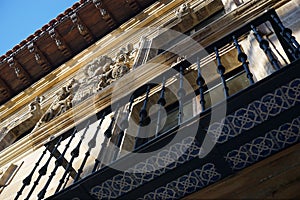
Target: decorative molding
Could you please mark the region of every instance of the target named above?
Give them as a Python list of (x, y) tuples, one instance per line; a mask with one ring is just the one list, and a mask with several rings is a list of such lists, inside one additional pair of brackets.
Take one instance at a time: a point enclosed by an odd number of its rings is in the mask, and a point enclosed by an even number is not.
[(117, 27), (117, 23), (113, 16), (109, 13), (102, 0), (93, 0), (93, 2), (95, 6), (99, 11), (102, 18), (110, 28), (114, 28)]
[(294, 119), (291, 123), (286, 123), (282, 125), (277, 129), (272, 130), (266, 133), (264, 136), (258, 137), (247, 143), (243, 145), (238, 149), (232, 150), (224, 157), (229, 164), (233, 170), (240, 170), (258, 161), (263, 158), (270, 156), (272, 154), (300, 141), (300, 117)]
[(73, 13), (70, 17), (72, 21), (76, 26), (77, 30), (79, 31), (80, 35), (82, 35), (87, 42), (89, 43), (95, 40), (94, 39), (94, 38), (91, 32), (90, 31), (80, 18), (76, 13)]
[(42, 67), (44, 72), (46, 72), (50, 71), (51, 67), (51, 65), (41, 50), (40, 50), (33, 42), (28, 45), (28, 50), (29, 48), (30, 53), (33, 53), (37, 64), (41, 66)]
[(180, 5), (179, 8), (174, 11), (175, 15), (178, 19), (182, 19), (183, 17), (184, 16), (189, 14), (193, 12), (189, 3), (184, 3)]
[(152, 39), (148, 39), (147, 37), (141, 37), (139, 44), (140, 44), (139, 48), (137, 52), (137, 56), (136, 56), (134, 64), (133, 69), (138, 67), (146, 63), (151, 57), (152, 56), (157, 53), (157, 49), (151, 49), (152, 41)]
[(148, 199), (150, 200), (155, 199), (179, 199), (200, 189), (212, 183), (216, 182), (221, 179), (221, 175), (217, 170), (214, 164), (212, 163), (207, 163), (197, 169), (196, 169), (187, 174), (182, 176), (175, 180), (165, 185), (154, 190), (154, 191), (147, 194), (142, 198), (139, 198), (139, 200)]
[(48, 33), (49, 33), (51, 37), (54, 41), (57, 47), (63, 54), (63, 55), (67, 56), (71, 56), (72, 54), (70, 47), (69, 47), (61, 35), (53, 28), (51, 29), (50, 29)]
[(10, 87), (9, 89), (9, 87), (0, 77), (0, 95), (7, 97), (7, 98), (12, 96), (12, 91)]
[(29, 104), (28, 111), (24, 113), (20, 116), (20, 115), (15, 117), (12, 121), (9, 121), (5, 124), (3, 129), (1, 129), (0, 134), (0, 151), (6, 148), (10, 145), (15, 142), (15, 140), (27, 131), (34, 127), (42, 115), (43, 111), (41, 107), (41, 103), (44, 99), (41, 97), (37, 97), (36, 99)]
[(229, 114), (223, 119), (219, 122), (215, 122), (210, 125), (207, 130), (209, 135), (214, 142), (220, 143), (224, 143), (233, 138), (243, 133), (244, 131), (249, 130), (256, 126), (273, 117), (278, 115), (282, 112), (294, 106), (300, 102), (300, 78), (293, 80), (287, 84), (282, 86), (278, 88), (272, 93), (268, 93), (258, 100), (252, 102), (248, 105), (239, 109), (233, 113)]
[[(32, 131), (33, 132), (38, 128), (44, 124), (48, 122), (54, 118), (62, 114), (71, 108), (72, 108), (72, 101), (75, 94), (79, 86), (77, 80), (73, 79), (70, 81), (57, 92), (55, 97), (52, 103), (45, 113), (43, 114), (41, 118)], [(31, 109), (32, 109), (36, 112), (40, 109), (37, 103), (31, 104), (30, 103)], [(38, 101), (38, 100), (39, 99), (35, 100)]]
[[(113, 39), (112, 41), (110, 37), (105, 37), (99, 40), (96, 44), (89, 47), (84, 51), (75, 56), (74, 58), (68, 61), (64, 64), (51, 72), (46, 76), (32, 85), (27, 89), (20, 93), (14, 98), (10, 100), (4, 104), (0, 107), (0, 113), (2, 118), (6, 118), (10, 115), (16, 110), (20, 109), (22, 106), (26, 105), (32, 101), (36, 97), (42, 95), (48, 91), (50, 87), (55, 87), (58, 80), (63, 80), (68, 79), (89, 63), (91, 59), (97, 56), (105, 55), (107, 52), (106, 48), (115, 48), (121, 44), (119, 43), (127, 40), (127, 39), (133, 35), (127, 33), (120, 38)], [(143, 18), (142, 23), (136, 25), (131, 28), (142, 27), (146, 27), (153, 22), (156, 18), (156, 14), (154, 13), (148, 16), (148, 13), (146, 19)], [(174, 8), (178, 3), (177, 1), (173, 1), (173, 2), (167, 5), (163, 9), (159, 11), (159, 14), (167, 13)], [(114, 30), (111, 35), (118, 35), (120, 31)], [(87, 52), (95, 52), (87, 58), (86, 57)], [(146, 14), (142, 12), (143, 13), (137, 14), (137, 18)], [(99, 44), (105, 44), (103, 47), (99, 48)], [(15, 103), (20, 99), (22, 99), (21, 103)], [(7, 58), (3, 61), (7, 62)], [(31, 95), (27, 95), (30, 91)], [(65, 71), (64, 74), (60, 72)], [(67, 72), (65, 70), (68, 68)], [(150, 9), (152, 10), (156, 8)]]
[(25, 85), (27, 85), (31, 84), (32, 81), (29, 75), (21, 65), (14, 57), (10, 57), (7, 61), (9, 65), (9, 67), (13, 69), (15, 73), (17, 78)]
[(73, 100), (73, 103), (77, 104), (82, 101), (94, 94), (103, 89), (117, 80), (123, 76), (131, 70), (133, 65), (134, 65), (137, 49), (134, 48), (132, 44), (128, 44), (126, 48), (121, 48), (114, 58), (112, 58), (106, 55), (98, 57), (86, 66), (83, 70), (84, 77), (79, 79), (80, 86), (76, 92), (75, 96)]
[[(194, 158), (199, 157), (203, 153), (203, 149), (199, 145), (194, 139), (193, 137), (187, 137), (179, 143), (177, 143), (149, 158), (142, 162), (138, 163), (124, 172), (115, 176), (110, 179), (105, 181), (98, 186), (92, 187), (89, 193), (98, 199), (109, 198), (116, 198), (136, 188), (173, 169)], [(154, 171), (147, 172), (149, 169)]]
[(41, 104), (44, 99), (44, 97), (36, 97), (34, 101), (32, 101), (29, 105), (29, 112), (30, 112), (32, 116), (36, 116), (36, 115), (40, 116), (42, 113), (43, 112), (41, 108)]
[(125, 1), (125, 5), (130, 7), (134, 12), (138, 12), (142, 9), (141, 8), (138, 2), (136, 1), (138, 0), (123, 0)]

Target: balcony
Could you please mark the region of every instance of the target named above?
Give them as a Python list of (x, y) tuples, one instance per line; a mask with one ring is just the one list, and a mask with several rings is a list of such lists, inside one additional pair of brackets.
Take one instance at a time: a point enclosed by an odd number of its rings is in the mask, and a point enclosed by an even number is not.
[[(299, 104), (300, 96), (299, 44), (293, 36), (291, 31), (283, 26), (275, 11), (271, 9), (242, 26), (237, 28), (223, 37), (201, 49), (187, 49), (194, 52), (188, 57), (180, 58), (172, 66), (157, 68), (159, 72), (147, 79), (138, 77), (138, 84), (131, 91), (121, 92), (116, 101), (102, 108), (94, 117), (85, 118), (75, 127), (45, 144), (45, 148), (36, 164), (17, 193), (17, 200), (27, 186), (31, 189), (26, 195), (30, 198), (42, 178), (47, 179), (38, 194), (38, 199), (42, 199), (46, 196), (50, 199), (105, 199), (109, 198), (130, 199), (179, 199), (236, 174), (246, 168), (294, 145), (299, 142), (300, 114)], [(261, 55), (265, 54), (274, 72), (263, 79), (256, 82), (249, 67), (247, 57), (239, 43), (249, 34), (253, 34), (259, 44)], [(268, 21), (285, 55), (286, 64), (282, 64), (276, 57), (259, 28)], [(228, 52), (233, 51), (239, 61), (237, 66), (224, 66), (224, 58)], [(173, 44), (186, 45), (186, 41), (174, 38), (162, 45), (173, 48)], [(169, 51), (161, 51), (152, 61), (161, 56), (172, 55)], [(210, 73), (213, 65), (217, 75), (205, 76), (206, 71)], [(56, 181), (54, 191), (49, 191), (49, 185)], [(151, 66), (146, 64), (136, 69), (141, 71)], [(150, 110), (151, 104), (157, 104), (156, 109)], [(99, 92), (98, 98), (105, 93), (105, 90)], [(36, 180), (31, 180), (34, 174), (38, 174)], [(101, 146), (97, 139), (101, 133)], [(78, 169), (73, 165), (77, 159)], [(89, 105), (84, 102), (76, 106)], [(83, 117), (79, 112), (78, 117)]]

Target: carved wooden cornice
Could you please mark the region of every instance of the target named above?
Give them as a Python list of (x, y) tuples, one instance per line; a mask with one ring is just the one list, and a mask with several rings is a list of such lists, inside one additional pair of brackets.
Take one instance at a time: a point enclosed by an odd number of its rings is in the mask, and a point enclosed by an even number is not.
[(129, 7), (135, 12), (139, 12), (141, 9), (141, 8), (139, 4), (136, 0), (123, 0), (125, 1), (125, 5)]
[(46, 57), (36, 45), (33, 42), (28, 45), (28, 50), (29, 48), (30, 53), (33, 53), (37, 64), (41, 66), (42, 67), (44, 72), (49, 72), (47, 71), (51, 70), (51, 65), (47, 58)]
[(70, 48), (65, 41), (55, 29), (56, 28), (51, 28), (53, 29), (50, 29), (48, 33), (49, 33), (51, 37), (54, 41), (57, 47), (63, 54), (63, 55), (67, 56), (67, 57), (72, 55), (71, 49)]
[(12, 91), (6, 83), (0, 78), (0, 95), (2, 95), (6, 97), (7, 97), (7, 98), (12, 96)]
[(104, 4), (102, 0), (93, 0), (93, 4), (94, 3), (96, 8), (100, 10), (99, 11), (103, 20), (105, 21), (110, 28), (115, 28), (117, 26), (117, 22), (116, 21), (112, 15), (107, 9)]
[(80, 18), (78, 15), (78, 14), (75, 13), (70, 16), (70, 17), (72, 21), (76, 27), (80, 34), (81, 35), (82, 35), (87, 42), (90, 43), (95, 40), (93, 35), (88, 28)]
[(15, 73), (17, 78), (25, 85), (30, 85), (32, 82), (31, 78), (24, 68), (21, 65), (14, 57), (10, 57), (7, 61), (9, 65), (9, 67), (13, 69)]

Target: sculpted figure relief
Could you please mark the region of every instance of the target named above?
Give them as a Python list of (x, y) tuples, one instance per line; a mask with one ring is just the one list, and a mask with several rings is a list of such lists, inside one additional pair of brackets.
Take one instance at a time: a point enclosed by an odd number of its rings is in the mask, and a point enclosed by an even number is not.
[(5, 136), (8, 131), (8, 128), (6, 126), (0, 129), (0, 142), (4, 136)]
[(29, 104), (29, 112), (33, 115), (38, 115), (42, 113), (41, 108), (41, 103), (44, 97), (36, 97), (34, 101)]
[(190, 13), (191, 13), (190, 3), (189, 5), (189, 3), (185, 3), (183, 4), (176, 10), (175, 11), (175, 16), (179, 19), (181, 19), (183, 15)]
[(65, 112), (72, 107), (72, 100), (74, 95), (74, 91), (76, 91), (78, 87), (77, 81), (74, 79), (72, 79), (72, 80), (68, 82), (66, 86), (62, 87), (56, 94), (56, 97), (48, 109), (43, 115), (39, 121), (36, 125), (32, 132), (42, 125), (43, 124), (60, 115)]
[(133, 44), (129, 44), (125, 47), (121, 48), (116, 54), (114, 58), (112, 58), (106, 55), (102, 56), (95, 60), (87, 66), (84, 70), (84, 79), (79, 80), (80, 84), (80, 88), (75, 97), (73, 101), (77, 102), (81, 101), (85, 99), (89, 96), (103, 89), (115, 81), (120, 78), (125, 74), (129, 72), (133, 65), (134, 61), (137, 51), (137, 49), (134, 49)]
[[(79, 79), (80, 80), (73, 79), (65, 86), (60, 89), (51, 105), (48, 109), (43, 115), (33, 130), (34, 131), (43, 124), (60, 115), (69, 109), (98, 91), (101, 90), (123, 76), (125, 74), (129, 72), (133, 65), (137, 51), (137, 49), (134, 49), (133, 44), (128, 44), (125, 48), (121, 48), (117, 53), (113, 59), (107, 55), (101, 56), (86, 66), (83, 70), (83, 78)], [(30, 107), (33, 111), (39, 108), (37, 102), (33, 102)]]
[(103, 72), (100, 77), (98, 86), (97, 90), (101, 90), (108, 85), (120, 78), (124, 75), (129, 72), (132, 67), (133, 66), (136, 53), (137, 50), (133, 48), (133, 44), (128, 44), (126, 48), (121, 48), (117, 54), (116, 54), (114, 59), (112, 59), (112, 62), (108, 65), (103, 66)]

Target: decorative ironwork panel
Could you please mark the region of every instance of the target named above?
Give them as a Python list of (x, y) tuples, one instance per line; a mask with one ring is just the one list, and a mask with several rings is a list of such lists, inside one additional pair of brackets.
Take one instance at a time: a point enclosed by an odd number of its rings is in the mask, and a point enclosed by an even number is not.
[(285, 110), (287, 110), (290, 106), (284, 96), (280, 88), (278, 89), (276, 89), (273, 93), (269, 93), (265, 95), (258, 101), (254, 101), (252, 104), (254, 105), (260, 116), (264, 121), (273, 116), (275, 116), (279, 114)]
[(250, 165), (253, 161), (250, 156), (246, 149), (242, 146), (239, 149), (230, 151), (225, 157), (226, 161), (229, 163), (232, 168), (233, 169), (237, 170), (242, 169)]
[(257, 125), (263, 122), (263, 121), (259, 115), (258, 114), (255, 108), (252, 104), (249, 104), (247, 107), (238, 109), (234, 114), (230, 115), (227, 116), (227, 118), (233, 128), (234, 131), (238, 134), (240, 134), (247, 130), (249, 130), (256, 126)]
[(207, 163), (200, 168), (194, 170), (187, 174), (182, 176), (175, 180), (169, 183), (165, 186), (160, 187), (155, 190), (154, 191), (147, 194), (142, 198), (138, 199), (140, 200), (145, 199), (153, 200), (151, 199), (178, 199), (188, 194), (190, 194), (204, 187), (221, 179), (221, 174), (218, 172), (213, 163)]
[(291, 106), (296, 106), (294, 105), (299, 104), (300, 100), (300, 78), (299, 78), (292, 81), (287, 85), (281, 87), (282, 90), (288, 102)]
[(230, 165), (233, 170), (238, 170), (242, 169), (251, 164), (258, 161), (263, 158), (267, 157), (274, 153), (279, 151), (284, 148), (285, 148), (294, 143), (299, 142), (300, 134), (300, 117), (295, 119), (290, 123), (286, 123), (282, 125), (277, 129), (269, 131), (263, 136), (258, 137), (254, 139), (250, 142), (245, 144), (238, 149), (228, 152), (225, 158)]
[(116, 176), (114, 176), (110, 183), (110, 181), (109, 180), (109, 184), (114, 192), (115, 192), (116, 196), (117, 197), (130, 191), (137, 185), (139, 185), (138, 181), (136, 180), (135, 179), (135, 178), (131, 173), (125, 172), (122, 174), (120, 174)]
[[(167, 149), (161, 151), (154, 156), (152, 156), (144, 161), (137, 163), (134, 167), (130, 168), (125, 172), (121, 174), (116, 175), (111, 179), (107, 180), (100, 185), (94, 187), (90, 190), (90, 194), (99, 199), (106, 198), (116, 198), (134, 189), (143, 184), (148, 182), (172, 169), (173, 169), (186, 162), (192, 159), (200, 156), (203, 152), (199, 144), (195, 141), (193, 137), (186, 137), (181, 143), (177, 143), (171, 146)], [(108, 197), (107, 190), (111, 190)]]
[(238, 135), (231, 127), (228, 121), (225, 117), (221, 122), (215, 122), (213, 123), (208, 127), (207, 134), (211, 137), (212, 141), (219, 143), (224, 143), (230, 139), (231, 138), (233, 138)]
[(247, 107), (243, 107), (234, 112), (230, 114), (219, 122), (214, 122), (208, 127), (207, 132), (214, 142), (220, 143), (224, 143), (242, 133), (247, 130), (249, 130), (269, 119), (296, 105), (300, 100), (300, 79), (295, 79), (287, 84), (281, 87), (276, 89), (273, 93), (268, 93), (264, 95), (261, 99), (251, 102)]
[(300, 141), (300, 118), (292, 120), (292, 123), (287, 123), (280, 126), (278, 130), (273, 130), (270, 132), (275, 140), (280, 149), (282, 149), (290, 145)]

